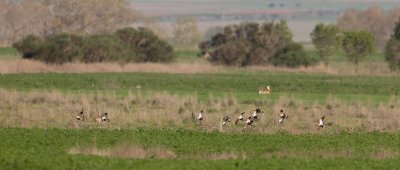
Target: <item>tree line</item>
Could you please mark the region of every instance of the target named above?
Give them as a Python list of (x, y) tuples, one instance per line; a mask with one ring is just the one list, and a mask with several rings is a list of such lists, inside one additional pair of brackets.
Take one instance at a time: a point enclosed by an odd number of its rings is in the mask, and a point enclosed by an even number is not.
[[(6, 0), (0, 0), (0, 25), (0, 42), (13, 42), (15, 47), (23, 53), (24, 58), (36, 59), (50, 63), (61, 63), (78, 61), (85, 62), (100, 62), (107, 61), (130, 62), (173, 62), (172, 48), (171, 44), (177, 47), (189, 47), (198, 44), (201, 56), (206, 56), (211, 63), (234, 66), (267, 65), (294, 67), (314, 65), (319, 62), (329, 65), (332, 55), (337, 51), (342, 49), (350, 61), (354, 63), (357, 69), (358, 65), (367, 56), (373, 53), (376, 45), (379, 49), (384, 49), (386, 58), (392, 70), (397, 70), (400, 62), (398, 58), (400, 36), (395, 33), (391, 35), (395, 24), (393, 16), (400, 16), (400, 10), (385, 11), (377, 7), (371, 7), (365, 11), (350, 9), (339, 19), (336, 25), (330, 24), (318, 24), (310, 35), (313, 43), (319, 53), (318, 57), (308, 55), (302, 45), (293, 41), (293, 36), (285, 21), (257, 23), (253, 22), (214, 28), (207, 31), (203, 43), (195, 19), (190, 17), (178, 17), (173, 25), (173, 37), (168, 43), (161, 39), (166, 39), (165, 32), (153, 18), (143, 16), (132, 9), (131, 4), (126, 0), (89, 0), (85, 1), (75, 0), (39, 0), (35, 1), (25, 0), (12, 1)], [(141, 20), (146, 29), (120, 29), (128, 26), (137, 20)], [(128, 39), (120, 35), (124, 33), (136, 36)], [(148, 47), (143, 43), (144, 39), (158, 43), (147, 43)], [(160, 52), (148, 50), (157, 48)], [(168, 55), (163, 57), (161, 53)]]
[[(292, 34), (285, 21), (273, 22), (265, 22), (261, 25), (257, 23), (244, 23), (236, 25), (230, 25), (223, 28), (209, 39), (199, 44), (200, 56), (205, 56), (212, 63), (233, 66), (266, 65), (284, 66), (289, 67), (309, 66), (317, 63), (322, 62), (327, 66), (330, 64), (332, 56), (339, 51), (344, 51), (348, 60), (354, 64), (356, 72), (360, 63), (368, 56), (373, 54), (376, 50), (376, 40), (374, 34), (366, 30), (344, 30), (333, 24), (317, 24), (310, 35), (312, 42), (318, 53), (318, 57), (316, 58), (308, 55), (300, 43), (293, 42), (292, 38)], [(393, 24), (395, 27), (391, 32), (392, 35), (385, 45), (385, 60), (389, 63), (389, 68), (393, 71), (400, 70), (400, 17), (399, 20)]]

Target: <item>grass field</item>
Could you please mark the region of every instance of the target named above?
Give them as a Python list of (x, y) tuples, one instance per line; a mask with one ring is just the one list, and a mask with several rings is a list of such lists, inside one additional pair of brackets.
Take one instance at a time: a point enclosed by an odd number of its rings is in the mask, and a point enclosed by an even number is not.
[(10, 46), (10, 48), (0, 47), (0, 60), (9, 59), (21, 58), (17, 55), (19, 55), (17, 50), (15, 48), (11, 48)]
[[(22, 71), (5, 71), (0, 74), (0, 169), (395, 169), (400, 166), (400, 120), (397, 119), (400, 114), (400, 77), (392, 74), (354, 75), (311, 73), (296, 73), (292, 70), (281, 72), (273, 67), (271, 71), (260, 68), (247, 68), (241, 69), (225, 67), (221, 69), (211, 66), (203, 59), (197, 57), (195, 51), (180, 50), (176, 52), (178, 65), (169, 65), (165, 72), (156, 65), (141, 65), (159, 70), (152, 73), (141, 71), (130, 72), (120, 71), (124, 66), (117, 67), (114, 71), (100, 71), (110, 65), (98, 66), (79, 65), (62, 68), (60, 73), (26, 73)], [(237, 116), (238, 111), (246, 111), (246, 115), (256, 107), (262, 108), (265, 112), (254, 126), (247, 129), (242, 124), (236, 126), (231, 123), (224, 127), (220, 126), (220, 118), (226, 114)], [(0, 60), (4, 60), (3, 66), (6, 70), (14, 66), (7, 66), (7, 60), (15, 60), (17, 65), (22, 63), (13, 48), (0, 48)], [(332, 66), (339, 70), (353, 70), (352, 65), (346, 62), (344, 54), (339, 54), (333, 61)], [(366, 69), (383, 66), (382, 53), (366, 59), (366, 63), (362, 67)], [(73, 69), (78, 67), (95, 67), (93, 73), (64, 73), (62, 69)], [(282, 107), (291, 115), (282, 126), (276, 122), (278, 113)], [(315, 128), (316, 123), (322, 114), (327, 114), (327, 123), (333, 123), (320, 131)], [(109, 111), (111, 122), (106, 123), (98, 123), (93, 120), (99, 113)], [(193, 116), (201, 109), (206, 109), (206, 121), (200, 126)], [(74, 118), (81, 107), (85, 109), (87, 122), (74, 122)], [(199, 66), (200, 70), (184, 72), (192, 68), (184, 68), (176, 73), (169, 70), (187, 63), (186, 67)], [(258, 95), (258, 87), (272, 86), (272, 95)], [(206, 73), (200, 69), (216, 69)], [(37, 70), (48, 69), (41, 65)], [(310, 55), (316, 55), (311, 48)], [(139, 67), (137, 64), (128, 67)]]
[[(282, 133), (268, 135), (246, 134), (227, 134), (216, 132), (200, 132), (177, 129), (144, 129), (140, 128), (135, 130), (116, 130), (96, 129), (74, 130), (48, 129), (0, 129), (0, 136), (4, 136), (0, 145), (1, 152), (0, 157), (0, 166), (6, 169), (318, 169), (322, 168), (327, 169), (391, 169), (400, 166), (398, 159), (400, 134), (377, 133), (310, 135), (290, 135)], [(153, 148), (159, 148), (157, 152), (149, 152)]]
[(268, 99), (275, 100), (282, 95), (288, 95), (305, 100), (314, 101), (324, 101), (328, 95), (346, 101), (373, 101), (382, 102), (386, 101), (391, 97), (400, 94), (400, 77), (383, 76), (341, 76), (335, 75), (279, 73), (251, 72), (237, 72), (233, 71), (229, 73), (194, 74), (176, 74), (154, 73), (96, 73), (62, 74), (51, 73), (41, 74), (4, 74), (0, 76), (0, 88), (22, 90), (22, 91), (37, 90), (56, 90), (80, 93), (99, 91), (114, 91), (121, 95), (125, 94), (130, 90), (135, 90), (136, 85), (141, 85), (141, 90), (145, 93), (155, 91), (162, 91), (174, 94), (186, 94), (197, 95), (199, 99), (204, 101), (208, 98), (210, 94), (216, 96), (223, 96), (232, 92), (239, 101), (253, 101), (266, 98), (257, 94), (260, 86), (270, 85), (274, 92)]

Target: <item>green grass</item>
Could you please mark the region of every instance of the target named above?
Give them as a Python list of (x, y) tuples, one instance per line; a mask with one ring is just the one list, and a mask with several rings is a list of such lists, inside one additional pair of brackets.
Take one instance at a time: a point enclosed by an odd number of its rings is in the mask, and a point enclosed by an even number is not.
[[(393, 96), (398, 96), (400, 93), (400, 77), (370, 76), (344, 76), (317, 74), (270, 73), (260, 72), (233, 72), (231, 73), (193, 74), (142, 73), (82, 73), (78, 74), (62, 73), (64, 74), (52, 73), (22, 74), (6, 74), (0, 75), (0, 88), (10, 89), (14, 89), (22, 91), (37, 90), (58, 90), (66, 92), (80, 93), (84, 93), (100, 91), (114, 91), (118, 94), (126, 94), (128, 90), (135, 90), (135, 86), (139, 84), (142, 86), (141, 92), (165, 92), (177, 94), (197, 95), (200, 100), (206, 100), (211, 93), (214, 96), (223, 96), (231, 93), (235, 95), (239, 101), (253, 101), (263, 99), (274, 100), (283, 95), (297, 97), (305, 100), (314, 101), (321, 101), (325, 100), (327, 96), (336, 97), (345, 101), (372, 101), (376, 102), (385, 101)], [(269, 85), (273, 88), (273, 94), (269, 96), (262, 96), (258, 95), (258, 87)]]
[[(5, 169), (139, 169), (249, 169), (283, 169), (387, 169), (399, 167), (400, 163), (397, 158), (377, 160), (369, 155), (384, 148), (396, 153), (400, 152), (400, 134), (376, 133), (349, 134), (345, 133), (328, 135), (300, 135), (276, 134), (268, 135), (246, 134), (226, 134), (215, 132), (208, 133), (174, 129), (161, 130), (151, 129), (119, 130), (88, 129), (82, 130), (40, 129), (15, 129), (1, 128), (0, 134), (3, 138), (0, 144), (0, 168)], [(248, 154), (247, 159), (212, 161), (214, 160), (198, 160), (166, 159), (162, 160), (154, 159), (141, 159), (115, 158), (83, 155), (72, 155), (67, 153), (68, 148), (90, 146), (96, 143), (97, 148), (110, 148), (121, 143), (130, 143), (139, 144), (145, 147), (162, 147), (170, 149), (178, 155), (193, 154), (200, 154), (230, 152), (239, 152)], [(296, 152), (306, 151), (310, 153), (316, 151), (353, 151), (351, 157), (347, 158), (336, 157), (330, 158), (309, 157), (305, 156), (278, 157), (266, 158), (265, 154), (288, 150)]]
[(198, 56), (199, 51), (191, 49), (187, 49), (185, 50), (179, 50), (175, 51), (175, 55), (177, 56), (177, 62), (180, 63), (206, 63), (208, 62), (204, 59)]
[(19, 56), (18, 52), (15, 48), (9, 47), (0, 47), (0, 59), (10, 59), (19, 58)]

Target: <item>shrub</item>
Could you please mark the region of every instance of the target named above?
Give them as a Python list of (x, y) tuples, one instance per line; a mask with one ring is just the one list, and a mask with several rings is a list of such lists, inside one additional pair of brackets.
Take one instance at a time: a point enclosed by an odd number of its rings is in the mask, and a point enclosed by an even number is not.
[(390, 70), (392, 71), (396, 71), (400, 70), (400, 17), (399, 20), (396, 24), (395, 29), (394, 27), (394, 32), (392, 36), (386, 45), (385, 56), (385, 60), (388, 62)]
[(219, 64), (233, 66), (242, 66), (246, 64), (246, 56), (249, 50), (249, 46), (247, 42), (245, 41), (233, 41), (226, 43), (213, 52), (209, 60), (214, 63)]
[(135, 29), (131, 28), (125, 28), (117, 31), (116, 34), (127, 46), (129, 48), (130, 54), (127, 59), (127, 61), (146, 62), (170, 62), (174, 61), (175, 57), (173, 53), (173, 48), (165, 41), (158, 38), (151, 30), (144, 28)]
[(42, 44), (42, 40), (38, 37), (33, 35), (29, 35), (20, 41), (13, 44), (14, 49), (15, 48), (22, 53), (24, 59), (30, 59), (37, 55), (39, 49), (41, 44)]
[(94, 35), (87, 37), (84, 41), (82, 48), (83, 54), (84, 54), (83, 61), (87, 63), (97, 62), (114, 61), (120, 61), (125, 59), (128, 53), (128, 49), (126, 47), (123, 43), (117, 36), (108, 34), (104, 34), (102, 35)]
[(82, 54), (81, 48), (75, 44), (73, 40), (75, 40), (76, 36), (72, 36), (67, 34), (60, 34), (48, 38), (43, 44), (41, 44), (37, 54), (31, 58), (35, 59), (49, 63), (62, 64), (66, 62), (70, 62), (79, 60), (81, 58)]
[(290, 43), (279, 49), (271, 59), (273, 65), (278, 66), (297, 67), (302, 66), (300, 65), (308, 66), (313, 64), (317, 62), (315, 59), (308, 57), (302, 45), (298, 43)]
[[(205, 41), (199, 44), (199, 47), (201, 51), (200, 56), (204, 56), (207, 52), (209, 55), (208, 60), (215, 64), (220, 64), (237, 66), (258, 65), (264, 65), (269, 64), (272, 60), (271, 58), (275, 55), (278, 50), (284, 47), (288, 44), (292, 44), (292, 35), (285, 21), (278, 22), (266, 22), (261, 25), (257, 23), (244, 23), (237, 25), (226, 26), (223, 32), (215, 35), (209, 41)], [(301, 54), (295, 54), (297, 59), (297, 57), (302, 58), (304, 51), (299, 43), (300, 49), (288, 48), (282, 49), (282, 51), (287, 50), (286, 53), (293, 53), (301, 51)], [(293, 57), (284, 57), (280, 56), (279, 60), (291, 59)], [(302, 61), (298, 64), (293, 65), (301, 65), (306, 63)], [(278, 62), (276, 58), (277, 65), (282, 65), (280, 61)], [(286, 61), (286, 63), (291, 63), (294, 61)], [(297, 50), (294, 52), (290, 52), (290, 50)]]
[(38, 60), (49, 63), (61, 64), (67, 62), (80, 61), (88, 63), (94, 62), (117, 61), (121, 63), (132, 62), (172, 62), (175, 58), (172, 47), (167, 42), (160, 39), (149, 29), (141, 28), (137, 29), (129, 28), (119, 30), (113, 34), (104, 34), (92, 35), (88, 37), (82, 37), (74, 35), (64, 34), (66, 33), (50, 36), (43, 40), (34, 36), (29, 36), (18, 42), (13, 45), (16, 49), (22, 53), (24, 58)]
[(385, 56), (385, 60), (388, 62), (390, 70), (395, 71), (396, 71), (400, 70), (400, 41), (395, 39), (390, 39), (386, 45)]

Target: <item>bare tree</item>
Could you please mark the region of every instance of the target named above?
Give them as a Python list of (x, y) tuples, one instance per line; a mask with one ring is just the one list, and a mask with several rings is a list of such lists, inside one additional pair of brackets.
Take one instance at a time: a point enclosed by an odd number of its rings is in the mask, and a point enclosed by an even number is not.
[(119, 28), (128, 26), (134, 22), (136, 18), (136, 16), (131, 4), (128, 0), (44, 0), (0, 0), (0, 40), (1, 44), (10, 45), (16, 41), (30, 34), (40, 36), (44, 36), (64, 32), (82, 34), (89, 34), (107, 32), (113, 32)]
[(45, 17), (49, 15), (49, 11), (37, 1), (3, 1), (1, 6), (3, 6), (2, 14), (3, 18), (1, 21), (3, 26), (2, 33), (2, 38), (8, 45), (23, 37), (29, 34), (40, 34), (44, 28)]
[(344, 30), (351, 31), (360, 31), (365, 30), (373, 34), (375, 38), (376, 43), (380, 49), (384, 49), (383, 48), (390, 37), (393, 28), (395, 24), (396, 20), (400, 15), (400, 8), (394, 9), (388, 11), (384, 11), (383, 9), (378, 6), (373, 6), (364, 11), (360, 10), (352, 9), (347, 10), (342, 17), (339, 18), (337, 22), (338, 27)]
[(189, 47), (194, 46), (200, 42), (201, 40), (201, 35), (198, 29), (197, 22), (195, 18), (191, 17), (178, 17), (173, 24), (173, 32), (174, 40), (177, 44), (178, 45), (184, 47)]
[(162, 39), (167, 39), (168, 37), (168, 32), (167, 34), (166, 29), (163, 28), (155, 18), (151, 17), (147, 17), (143, 18), (143, 26), (151, 30), (158, 36)]
[(71, 32), (83, 34), (89, 34), (101, 32), (112, 32), (119, 28), (127, 26), (135, 21), (135, 14), (129, 2), (125, 0), (84, 0), (86, 1), (78, 0), (60, 0), (56, 1), (48, 0), (43, 0), (42, 3), (52, 10), (51, 11), (55, 18), (52, 23), (53, 23), (53, 28), (57, 28), (59, 32)]

